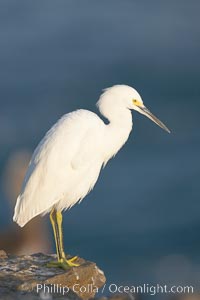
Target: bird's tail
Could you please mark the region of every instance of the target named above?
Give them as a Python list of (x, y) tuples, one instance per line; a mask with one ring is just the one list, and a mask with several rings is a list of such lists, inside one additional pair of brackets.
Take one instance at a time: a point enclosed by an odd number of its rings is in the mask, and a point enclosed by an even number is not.
[(21, 204), (22, 197), (20, 194), (17, 199), (14, 211), (13, 221), (17, 223), (20, 227), (22, 227), (29, 221), (23, 217), (25, 216), (21, 213), (21, 207), (20, 203)]

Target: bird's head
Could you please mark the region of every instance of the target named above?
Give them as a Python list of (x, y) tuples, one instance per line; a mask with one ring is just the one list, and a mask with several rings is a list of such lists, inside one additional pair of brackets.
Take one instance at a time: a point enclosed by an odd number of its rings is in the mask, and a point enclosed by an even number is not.
[(97, 101), (97, 105), (102, 113), (106, 116), (106, 115), (126, 109), (135, 110), (144, 115), (150, 119), (163, 129), (169, 133), (170, 133), (170, 130), (155, 116), (146, 108), (140, 95), (135, 89), (129, 86), (125, 85), (115, 85), (115, 86), (105, 89), (98, 102)]

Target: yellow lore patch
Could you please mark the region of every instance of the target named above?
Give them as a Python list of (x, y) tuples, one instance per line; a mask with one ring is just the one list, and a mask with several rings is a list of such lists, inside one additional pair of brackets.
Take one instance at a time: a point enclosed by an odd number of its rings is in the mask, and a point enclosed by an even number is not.
[(140, 107), (144, 105), (139, 101), (137, 99), (133, 99), (132, 101), (134, 105), (139, 106)]

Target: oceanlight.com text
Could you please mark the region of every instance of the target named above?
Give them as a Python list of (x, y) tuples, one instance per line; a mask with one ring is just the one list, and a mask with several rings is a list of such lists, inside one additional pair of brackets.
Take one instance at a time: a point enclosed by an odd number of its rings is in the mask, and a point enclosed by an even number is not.
[[(124, 285), (117, 285), (113, 283), (108, 285), (108, 291), (113, 294), (119, 293), (124, 294), (124, 293), (137, 294), (146, 294), (150, 295), (163, 294), (193, 294), (194, 292), (194, 287), (192, 286), (174, 286), (170, 286), (157, 284), (155, 285), (148, 284), (136, 285), (128, 286)], [(106, 283), (103, 288), (104, 292), (106, 288)]]

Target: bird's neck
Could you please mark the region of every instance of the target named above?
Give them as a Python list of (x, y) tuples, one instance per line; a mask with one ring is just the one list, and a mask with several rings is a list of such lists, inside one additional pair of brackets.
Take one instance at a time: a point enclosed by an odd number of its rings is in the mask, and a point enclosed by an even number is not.
[(132, 115), (129, 109), (124, 109), (117, 113), (116, 113), (109, 117), (104, 115), (108, 120), (110, 122), (106, 125), (105, 136), (106, 143), (105, 148), (105, 157), (106, 155), (105, 164), (106, 164), (108, 160), (116, 154), (125, 143), (127, 140), (132, 129), (132, 124), (133, 126), (132, 119)]

